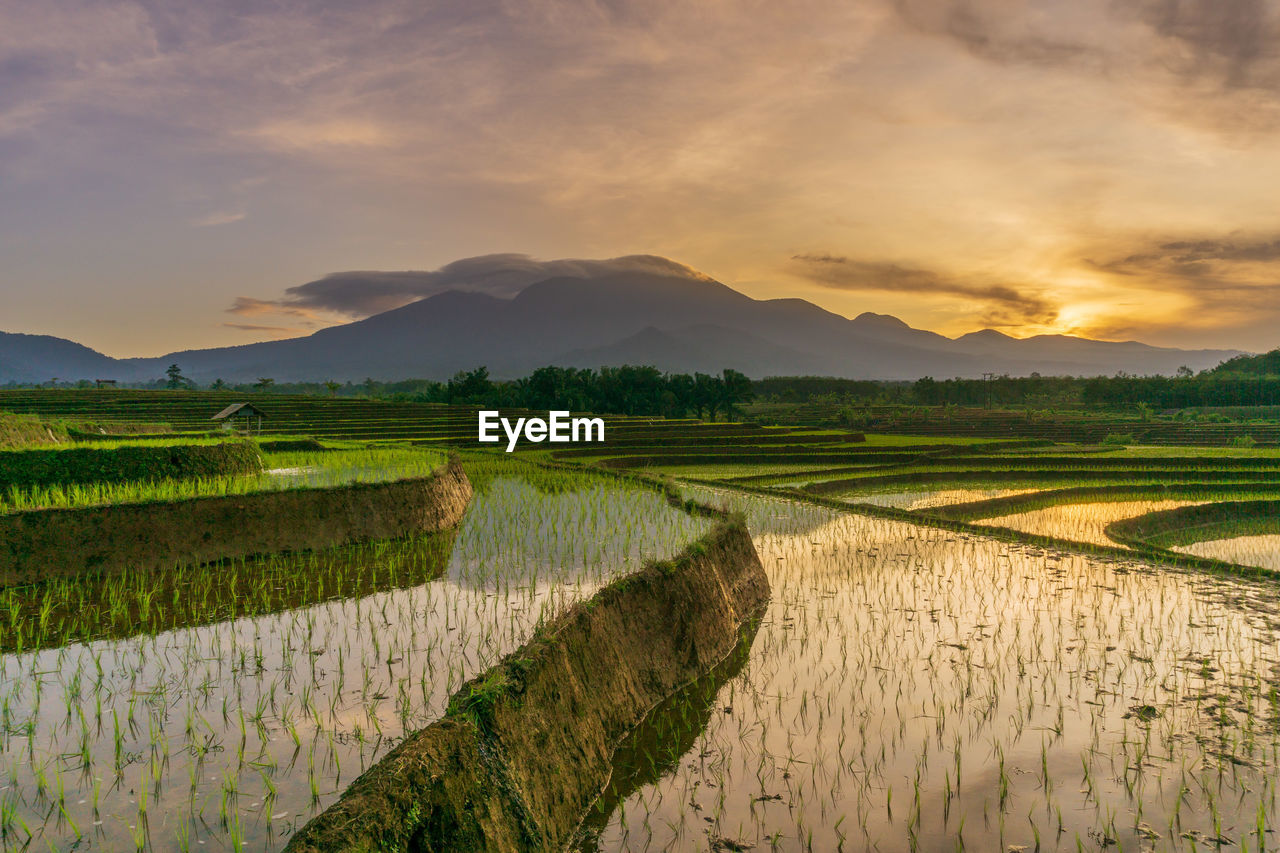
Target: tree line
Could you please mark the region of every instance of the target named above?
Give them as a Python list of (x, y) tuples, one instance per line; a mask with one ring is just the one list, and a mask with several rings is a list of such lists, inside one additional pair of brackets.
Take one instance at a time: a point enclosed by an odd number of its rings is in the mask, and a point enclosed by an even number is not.
[(948, 404), (995, 407), (1020, 406), (1079, 406), (1092, 409), (1115, 409), (1144, 404), (1154, 409), (1176, 409), (1196, 407), (1280, 405), (1280, 377), (1203, 373), (1193, 376), (1189, 371), (1174, 377), (1161, 376), (1063, 377), (998, 377), (987, 380), (958, 379), (941, 381), (926, 377), (916, 381), (911, 387), (912, 401), (924, 405)]
[[(547, 366), (536, 370), (528, 376), (513, 380), (494, 380), (485, 366), (460, 372), (445, 382), (421, 379), (384, 382), (369, 378), (359, 383), (319, 382), (279, 383), (270, 377), (260, 377), (253, 383), (228, 383), (220, 379), (205, 387), (211, 390), (232, 390), (250, 393), (307, 394), (350, 397), (357, 396), (408, 402), (424, 402), (485, 407), (581, 411), (625, 415), (704, 418), (735, 417), (741, 414), (740, 406), (753, 398), (752, 381), (740, 372), (726, 368), (719, 375), (664, 373), (650, 366), (603, 367), (598, 370)], [(184, 376), (177, 364), (168, 367), (165, 378), (148, 386), (175, 389), (193, 389), (199, 386)]]
[[(422, 402), (579, 411), (650, 416), (715, 418), (740, 416), (742, 405), (752, 400), (768, 403), (855, 405), (900, 405), (1117, 409), (1141, 404), (1154, 409), (1235, 406), (1280, 405), (1280, 354), (1280, 350), (1260, 356), (1238, 358), (1198, 374), (1182, 367), (1175, 376), (1043, 377), (1035, 373), (1027, 377), (996, 376), (983, 379), (919, 379), (914, 382), (862, 380), (807, 376), (752, 379), (730, 368), (717, 375), (698, 373), (664, 373), (651, 366), (602, 367), (598, 369), (543, 367), (518, 380), (494, 380), (485, 366), (460, 372), (447, 381), (412, 379), (386, 382), (367, 377), (363, 382), (277, 382), (269, 376), (245, 383), (230, 383), (218, 379), (206, 388), (254, 393), (315, 394)], [(198, 388), (174, 363), (163, 377), (140, 387), (188, 389)], [(44, 385), (77, 386), (56, 381)]]
[(692, 415), (705, 419), (740, 416), (740, 405), (753, 398), (752, 380), (736, 370), (724, 369), (719, 376), (702, 373), (664, 373), (651, 366), (604, 367), (597, 369), (549, 367), (539, 368), (526, 377), (508, 381), (491, 381), (486, 367), (459, 373), (445, 383), (439, 383), (421, 393), (426, 401), (485, 406), (577, 411), (646, 416), (685, 417)]

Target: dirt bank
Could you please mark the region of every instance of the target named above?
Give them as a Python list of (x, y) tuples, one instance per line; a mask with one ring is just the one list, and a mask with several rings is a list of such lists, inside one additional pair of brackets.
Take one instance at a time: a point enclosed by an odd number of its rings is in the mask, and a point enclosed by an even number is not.
[(285, 848), (290, 853), (389, 850), (412, 851), (537, 851), (561, 849), (609, 780), (614, 747), (658, 703), (726, 658), (740, 642), (739, 626), (759, 610), (769, 595), (768, 582), (742, 518), (724, 521), (674, 560), (654, 564), (619, 580), (542, 628), (528, 644), (454, 694), (445, 718), (408, 739), (350, 786), (339, 801), (304, 827)]
[(31, 583), (58, 577), (113, 574), (129, 569), (162, 570), (181, 564), (197, 564), (225, 558), (306, 550), (444, 529), (458, 523), (472, 495), (471, 485), (456, 460), (430, 477), (383, 483), (292, 490), (179, 501), (23, 512), (0, 516), (0, 587)]

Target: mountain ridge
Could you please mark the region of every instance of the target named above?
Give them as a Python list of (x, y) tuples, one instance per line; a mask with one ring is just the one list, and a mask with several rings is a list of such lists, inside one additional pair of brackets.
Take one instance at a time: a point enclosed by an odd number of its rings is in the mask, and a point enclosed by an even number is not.
[(810, 374), (862, 379), (910, 380), (927, 375), (943, 378), (996, 374), (1089, 375), (1172, 373), (1182, 365), (1203, 370), (1242, 353), (1237, 350), (1187, 350), (1056, 335), (1020, 339), (989, 329), (952, 338), (912, 327), (893, 315), (865, 312), (849, 319), (798, 297), (756, 300), (714, 279), (627, 270), (583, 277), (559, 275), (536, 281), (506, 299), (482, 292), (449, 290), (353, 322), (322, 329), (304, 337), (206, 349), (177, 351), (151, 358), (114, 359), (66, 339), (0, 332), (0, 383), (109, 378), (129, 382), (156, 379), (174, 362), (194, 381), (250, 381), (266, 375), (280, 381), (443, 378), (485, 364), (496, 378), (515, 378), (546, 364), (594, 367), (624, 363), (651, 364), (670, 371), (737, 369), (751, 376)]

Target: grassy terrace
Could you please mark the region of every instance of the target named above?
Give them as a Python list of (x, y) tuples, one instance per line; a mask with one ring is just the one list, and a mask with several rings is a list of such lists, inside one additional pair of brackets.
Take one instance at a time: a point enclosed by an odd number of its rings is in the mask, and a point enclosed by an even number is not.
[[(1081, 547), (1122, 549), (1127, 544), (1107, 537), (1108, 524), (1174, 506), (1280, 498), (1280, 449), (1253, 446), (1127, 446), (1046, 440), (923, 434), (866, 435), (864, 441), (849, 441), (846, 433), (832, 429), (803, 442), (794, 439), (764, 442), (748, 432), (704, 438), (689, 431), (661, 442), (621, 443), (600, 448), (577, 448), (552, 454), (555, 458), (605, 467), (646, 472), (690, 481), (840, 504), (862, 511), (901, 513), (926, 523), (976, 525), (1016, 539)], [(1145, 555), (1177, 562), (1184, 555), (1143, 546)], [(1270, 566), (1273, 562), (1265, 556), (1245, 565)], [(1248, 553), (1256, 554), (1262, 540), (1253, 540)], [(1218, 549), (1215, 553), (1245, 553), (1239, 549)]]
[[(1274, 437), (1265, 424), (1195, 424), (1142, 420), (1136, 416), (1081, 414), (1049, 416), (988, 410), (869, 407), (862, 410), (869, 432), (813, 425), (796, 427), (606, 416), (606, 442), (588, 445), (522, 444), (518, 455), (730, 485), (833, 498), (847, 505), (867, 503), (907, 509), (922, 518), (979, 520), (1046, 511), (1049, 506), (1170, 500), (1222, 501), (1238, 496), (1267, 498), (1280, 478), (1280, 446), (1266, 446)], [(0, 392), (0, 409), (66, 421), (107, 424), (165, 423), (180, 434), (209, 433), (211, 415), (230, 403), (249, 399), (268, 413), (263, 437), (313, 436), (329, 443), (475, 447), (476, 413), (471, 407), (228, 392), (35, 390)], [(105, 493), (9, 497), (9, 505), (72, 505), (81, 501), (146, 498)], [(261, 486), (232, 479), (163, 486), (174, 495)], [(269, 467), (326, 470), (340, 461), (282, 460)], [(822, 424), (821, 411), (801, 412), (811, 424)], [(1012, 491), (1020, 493), (1015, 503), (984, 506), (984, 502), (1010, 500)], [(1130, 445), (1115, 444), (1117, 436), (1134, 437)], [(1247, 434), (1256, 445), (1230, 442)], [(1009, 521), (1024, 532), (1026, 518)], [(277, 478), (282, 485), (296, 484), (288, 475)], [(534, 413), (504, 410), (508, 417)], [(335, 483), (326, 473), (311, 475)]]
[(1263, 445), (1280, 446), (1280, 422), (1276, 422), (1275, 407), (1224, 407), (1216, 413), (1257, 420), (1245, 423), (1190, 422), (1144, 416), (1136, 412), (1063, 411), (1059, 412), (1027, 411), (954, 407), (892, 406), (849, 406), (821, 403), (779, 405), (759, 404), (749, 407), (749, 414), (764, 422), (775, 422), (835, 426), (852, 413), (860, 429), (873, 433), (923, 435), (946, 437), (1024, 438), (1073, 443), (1100, 443), (1109, 436), (1132, 436), (1135, 443), (1146, 445), (1188, 445), (1221, 446), (1247, 437)]
[(340, 449), (332, 452), (284, 452), (264, 454), (265, 467), (261, 473), (78, 484), (65, 484), (22, 488), (14, 486), (0, 492), (0, 514), (42, 509), (67, 508), (126, 503), (140, 503), (243, 494), (294, 488), (319, 487), (426, 476), (439, 468), (447, 458), (443, 452), (416, 448)]

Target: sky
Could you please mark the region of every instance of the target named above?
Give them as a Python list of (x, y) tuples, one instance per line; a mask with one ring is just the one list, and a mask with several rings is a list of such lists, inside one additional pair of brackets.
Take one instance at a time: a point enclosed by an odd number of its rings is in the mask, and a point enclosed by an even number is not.
[(1056, 333), (1188, 347), (1280, 347), (1280, 3), (1256, 0), (556, 0), (0, 0), (0, 330), (66, 336), (117, 357), (294, 336), (416, 299), (452, 282), (510, 293), (534, 271), (585, 269), (596, 258), (707, 274), (756, 298), (803, 297), (846, 316), (875, 310), (951, 336), (989, 327), (1017, 336)]

